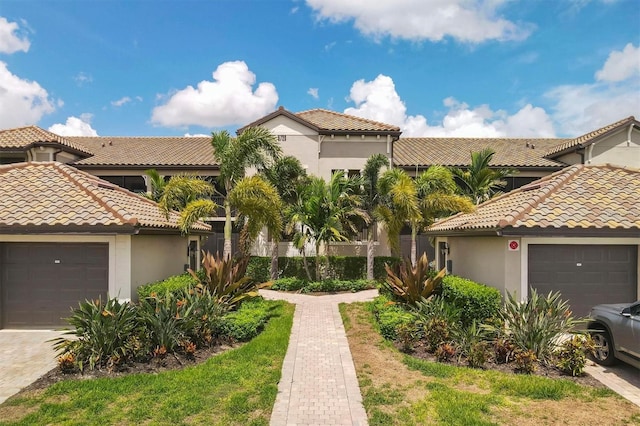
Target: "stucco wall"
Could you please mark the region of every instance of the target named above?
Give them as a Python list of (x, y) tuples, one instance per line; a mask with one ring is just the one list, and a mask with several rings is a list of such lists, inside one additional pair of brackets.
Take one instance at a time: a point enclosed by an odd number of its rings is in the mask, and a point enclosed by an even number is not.
[(625, 129), (613, 135), (594, 144), (591, 154), (591, 159), (590, 164), (603, 164), (608, 163), (623, 166), (628, 166), (636, 168), (640, 168), (640, 131), (634, 129), (631, 135), (631, 141), (627, 144), (628, 129)]
[[(507, 256), (506, 239), (499, 237), (448, 237), (449, 251), (448, 259), (452, 261), (452, 274), (463, 277), (497, 288), (504, 295), (507, 288), (507, 281), (504, 274), (507, 269), (507, 261), (513, 261), (512, 256)], [(509, 270), (515, 266), (510, 264)]]
[(179, 235), (136, 235), (131, 238), (131, 292), (133, 299), (137, 299), (137, 287), (155, 281), (164, 279), (170, 276), (182, 273), (184, 270), (184, 265), (188, 263), (187, 252), (188, 243), (187, 238)]
[(338, 169), (349, 170), (362, 170), (368, 158), (375, 154), (383, 154), (389, 156), (386, 139), (382, 138), (378, 140), (373, 136), (363, 139), (358, 136), (351, 136), (348, 141), (341, 136), (341, 140), (327, 138), (322, 142), (319, 163), (319, 171), (318, 175), (326, 179), (330, 178), (332, 170)]
[(262, 126), (270, 130), (277, 136), (283, 136), (286, 140), (279, 140), (284, 155), (290, 155), (298, 158), (309, 174), (318, 175), (318, 164), (319, 150), (318, 146), (319, 136), (314, 130), (284, 116), (278, 116), (262, 125)]

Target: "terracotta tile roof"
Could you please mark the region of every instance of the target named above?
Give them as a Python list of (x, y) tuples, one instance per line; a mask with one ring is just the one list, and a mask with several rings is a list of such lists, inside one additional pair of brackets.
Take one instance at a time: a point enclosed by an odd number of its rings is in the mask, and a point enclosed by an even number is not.
[[(114, 228), (114, 232), (133, 232), (136, 228), (178, 230), (178, 213), (171, 212), (168, 221), (156, 203), (70, 166), (55, 162), (32, 162), (0, 166), (0, 232), (18, 228), (32, 228), (45, 230), (50, 227), (61, 230), (82, 228), (98, 230), (105, 227)], [(192, 230), (207, 231), (211, 227), (200, 221)]]
[(17, 149), (24, 150), (36, 145), (56, 145), (72, 149), (74, 151), (85, 154), (90, 155), (91, 151), (77, 141), (72, 141), (71, 138), (60, 136), (36, 126), (28, 126), (12, 129), (0, 130), (0, 149)]
[(87, 146), (93, 152), (94, 156), (75, 162), (79, 166), (130, 166), (151, 167), (174, 166), (188, 166), (213, 167), (218, 166), (213, 157), (213, 150), (210, 137), (67, 137), (72, 141)]
[(440, 221), (429, 228), (428, 234), (444, 234), (455, 231), (510, 230), (543, 229), (570, 230), (606, 230), (635, 231), (635, 235), (640, 235), (640, 169), (623, 168), (610, 165), (575, 165), (488, 201), (478, 206), (476, 212), (465, 214), (458, 214)]
[(622, 127), (626, 127), (633, 123), (640, 128), (640, 123), (632, 116), (631, 116), (580, 136), (576, 138), (570, 139), (547, 150), (545, 156), (549, 157), (577, 147), (582, 148), (592, 143), (600, 137), (617, 130)]
[(498, 167), (539, 167), (559, 169), (565, 165), (543, 157), (545, 153), (551, 146), (561, 143), (564, 139), (525, 139), (503, 138), (461, 138), (433, 137), (415, 138), (401, 138), (395, 142), (393, 148), (394, 164), (401, 167), (440, 165), (461, 167), (469, 165), (471, 160), (471, 152), (477, 152), (487, 148), (491, 148), (496, 152), (490, 165)]
[(313, 124), (321, 130), (330, 131), (374, 131), (401, 132), (399, 127), (367, 119), (323, 109), (314, 109), (296, 113), (295, 115)]

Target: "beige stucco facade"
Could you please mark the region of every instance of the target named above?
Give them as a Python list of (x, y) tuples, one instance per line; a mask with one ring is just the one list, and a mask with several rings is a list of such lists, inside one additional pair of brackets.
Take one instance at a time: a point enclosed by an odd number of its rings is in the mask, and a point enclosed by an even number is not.
[(629, 126), (603, 138), (585, 147), (581, 154), (574, 152), (560, 156), (557, 160), (567, 164), (610, 164), (620, 166), (626, 166), (634, 168), (640, 168), (640, 130), (636, 127)]
[[(451, 236), (436, 238), (436, 248), (442, 242), (447, 243), (449, 249), (445, 259), (451, 261), (451, 274), (463, 277), (497, 288), (505, 297), (508, 292), (522, 299), (528, 298), (528, 260), (529, 246), (537, 244), (615, 245), (640, 245), (640, 238), (612, 238), (546, 237), (521, 237), (481, 236)], [(436, 249), (436, 264), (440, 264), (442, 254)], [(510, 248), (510, 242), (517, 242), (517, 249)], [(640, 294), (640, 278), (637, 284), (637, 294)], [(640, 259), (637, 263), (639, 270), (637, 276), (640, 277)]]

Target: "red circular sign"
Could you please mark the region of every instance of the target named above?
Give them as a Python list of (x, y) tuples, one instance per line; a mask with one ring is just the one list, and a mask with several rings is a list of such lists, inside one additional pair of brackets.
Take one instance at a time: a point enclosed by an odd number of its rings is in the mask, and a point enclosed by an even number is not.
[(518, 243), (517, 241), (512, 241), (508, 243), (510, 244), (509, 245), (510, 249), (514, 250), (518, 249), (519, 244)]

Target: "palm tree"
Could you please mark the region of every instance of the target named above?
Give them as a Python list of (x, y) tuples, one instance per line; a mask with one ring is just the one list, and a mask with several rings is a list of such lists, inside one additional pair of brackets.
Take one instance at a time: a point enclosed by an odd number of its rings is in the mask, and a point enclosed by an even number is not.
[[(384, 154), (373, 154), (367, 161), (363, 170), (362, 176), (364, 180), (363, 191), (363, 208), (372, 219), (376, 215), (376, 211), (381, 204), (382, 199), (378, 191), (378, 182), (382, 167), (389, 167), (389, 160)], [(367, 229), (367, 280), (374, 280), (374, 238), (376, 223), (372, 220)]]
[(489, 163), (496, 152), (490, 148), (486, 148), (478, 152), (471, 152), (471, 163), (468, 169), (464, 169), (456, 168), (452, 169), (453, 174), (458, 178), (458, 182), (462, 193), (468, 196), (476, 205), (489, 199), (500, 192), (506, 185), (504, 178), (518, 172), (512, 169), (494, 169), (490, 168)]
[[(219, 182), (223, 186), (226, 196), (230, 193), (238, 181), (244, 177), (247, 169), (252, 167), (263, 169), (280, 156), (281, 149), (274, 135), (267, 129), (260, 127), (253, 127), (247, 129), (234, 138), (225, 130), (212, 133), (212, 144), (214, 151), (214, 157), (220, 168)], [(223, 258), (231, 257), (231, 237), (232, 225), (231, 221), (232, 211), (229, 197), (225, 197), (224, 203), (225, 215)]]
[(451, 170), (443, 166), (436, 165), (430, 167), (425, 171), (419, 175), (415, 182), (416, 186), (421, 218), (419, 226), (412, 226), (411, 259), (412, 264), (415, 265), (417, 259), (416, 246), (416, 238), (418, 232), (434, 223), (438, 218), (450, 216), (452, 214), (460, 212), (473, 212), (474, 206), (467, 197), (459, 195), (457, 186)]
[(194, 223), (201, 219), (201, 218), (214, 215), (217, 207), (216, 203), (212, 201), (210, 197), (215, 193), (215, 189), (212, 184), (198, 177), (185, 175), (177, 175), (172, 177), (164, 186), (157, 203), (168, 219), (170, 210), (175, 210), (180, 212), (179, 226), (182, 233), (187, 234)]
[(421, 215), (417, 189), (414, 181), (404, 170), (396, 168), (392, 168), (383, 173), (378, 182), (378, 189), (381, 199), (381, 203), (376, 210), (376, 218), (384, 223), (387, 231), (388, 240), (392, 255), (399, 256), (400, 250), (400, 233), (403, 227), (408, 223), (412, 225), (412, 230), (421, 220)]
[[(361, 208), (362, 201), (358, 193), (359, 188), (362, 182), (345, 177), (343, 172), (339, 171), (333, 174), (328, 183), (318, 177), (312, 177), (309, 184), (305, 186), (297, 203), (292, 206), (288, 230), (295, 230), (294, 241), (303, 254), (304, 259), (304, 244), (308, 241), (314, 241), (316, 262), (316, 279), (320, 279), (320, 248), (323, 244), (328, 254), (328, 247), (331, 242), (348, 241), (350, 235), (357, 233), (357, 220), (370, 221), (366, 211)], [(306, 262), (307, 277), (311, 278)]]
[(151, 187), (151, 192), (146, 194), (145, 196), (150, 199), (157, 202), (159, 201), (164, 191), (167, 181), (166, 183), (165, 177), (161, 175), (154, 169), (149, 169), (144, 171), (145, 175), (150, 179)]
[[(285, 214), (289, 207), (293, 205), (298, 198), (301, 186), (307, 181), (307, 176), (306, 171), (298, 159), (292, 156), (286, 156), (275, 160), (273, 166), (262, 171), (263, 177), (275, 187), (282, 201), (283, 207), (281, 211), (283, 220), (285, 220)], [(274, 280), (278, 278), (278, 242), (280, 235), (271, 234), (271, 257), (270, 276)]]
[(282, 211), (282, 202), (275, 187), (261, 177), (256, 175), (250, 177), (246, 177), (237, 182), (235, 186), (228, 195), (230, 203), (238, 209), (238, 221), (243, 224), (240, 241), (243, 254), (248, 255), (253, 242), (262, 229), (266, 227), (277, 243), (281, 234), (283, 226), (281, 211)]

